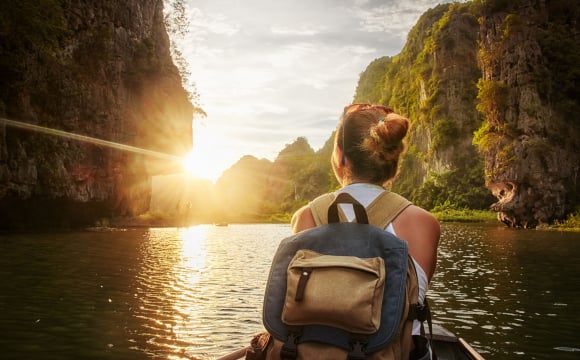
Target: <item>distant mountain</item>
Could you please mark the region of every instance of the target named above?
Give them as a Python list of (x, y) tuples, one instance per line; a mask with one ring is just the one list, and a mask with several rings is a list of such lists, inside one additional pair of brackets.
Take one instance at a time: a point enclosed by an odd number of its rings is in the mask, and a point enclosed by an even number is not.
[(305, 138), (300, 137), (280, 151), (277, 157), (273, 162), (263, 159), (259, 160), (251, 156), (245, 156), (224, 173), (215, 185), (216, 200), (221, 213), (230, 221), (257, 220), (267, 220), (274, 216), (282, 214), (291, 214), (300, 206), (317, 196), (337, 186), (329, 161), (333, 145), (329, 142), (315, 153)]

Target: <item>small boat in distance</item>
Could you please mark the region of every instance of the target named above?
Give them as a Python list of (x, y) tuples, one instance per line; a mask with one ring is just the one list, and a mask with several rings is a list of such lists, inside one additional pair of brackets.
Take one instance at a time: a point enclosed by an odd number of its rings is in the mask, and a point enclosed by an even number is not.
[(228, 223), (226, 222), (220, 222), (216, 223), (213, 225), (222, 227), (224, 226), (228, 226)]
[[(438, 359), (453, 360), (485, 360), (476, 350), (463, 339), (455, 335), (451, 332), (440, 325), (433, 324), (433, 333), (432, 342), (435, 353)], [(243, 348), (219, 358), (215, 360), (233, 360), (244, 359), (247, 349), (248, 348)]]

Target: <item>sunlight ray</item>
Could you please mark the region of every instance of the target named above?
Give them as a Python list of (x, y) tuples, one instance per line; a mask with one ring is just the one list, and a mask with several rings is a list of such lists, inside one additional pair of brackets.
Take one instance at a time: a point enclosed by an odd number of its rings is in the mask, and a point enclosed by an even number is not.
[(80, 141), (108, 147), (116, 149), (140, 154), (167, 160), (182, 162), (182, 157), (161, 152), (141, 148), (109, 141), (87, 136), (41, 126), (23, 122), (11, 120), (4, 118), (0, 118), (0, 123), (13, 127), (21, 129), (34, 131), (42, 133)]

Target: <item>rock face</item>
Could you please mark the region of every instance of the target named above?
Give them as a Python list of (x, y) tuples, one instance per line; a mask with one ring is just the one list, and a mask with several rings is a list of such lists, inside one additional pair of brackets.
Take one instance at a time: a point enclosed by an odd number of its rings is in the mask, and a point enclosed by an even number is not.
[(574, 210), (578, 194), (578, 175), (580, 164), (580, 126), (577, 121), (580, 95), (577, 84), (580, 79), (578, 68), (580, 59), (580, 6), (578, 2), (558, 1), (553, 2), (520, 0), (509, 2), (492, 2), (484, 9), (480, 29), (482, 80), (480, 84), (487, 94), (480, 91), (486, 123), (480, 148), (484, 151), (486, 166), (486, 183), (499, 200), (492, 208), (498, 212), (500, 220), (512, 227), (531, 228), (560, 219)]
[(51, 134), (50, 128), (111, 142), (173, 155), (183, 155), (192, 147), (193, 108), (170, 55), (169, 40), (164, 23), (162, 0), (94, 1), (78, 1), (25, 0), (1, 5), (0, 32), (0, 89), (0, 117), (44, 127), (46, 131), (28, 130), (0, 123), (0, 229), (42, 226), (70, 226), (92, 224), (100, 218), (122, 215), (136, 215), (147, 211), (151, 194), (151, 175), (171, 170), (160, 165), (170, 164), (138, 151), (127, 151), (115, 146), (105, 146)]
[[(531, 228), (566, 218), (580, 202), (578, 176), (580, 165), (580, 123), (577, 119), (580, 109), (580, 2), (573, 0), (490, 0), (439, 5), (423, 14), (409, 34), (403, 51), (394, 57), (374, 60), (361, 76), (354, 101), (387, 104), (411, 119), (412, 125), (409, 137), (409, 148), (401, 166), (401, 175), (392, 188), (412, 199), (414, 203), (429, 209), (447, 205), (472, 208), (492, 207), (498, 214), (499, 220), (512, 227)], [(482, 190), (487, 196), (491, 190), (495, 198), (483, 196)]]

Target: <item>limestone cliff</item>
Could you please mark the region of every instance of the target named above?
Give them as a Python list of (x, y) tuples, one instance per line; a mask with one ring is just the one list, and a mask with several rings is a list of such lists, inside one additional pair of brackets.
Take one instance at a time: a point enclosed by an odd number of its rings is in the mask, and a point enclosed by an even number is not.
[[(24, 0), (17, 2), (1, 2), (0, 11), (0, 117), (140, 148), (181, 156), (192, 147), (193, 108), (169, 53), (169, 40), (164, 23), (162, 0), (95, 1), (85, 0)], [(55, 136), (47, 132), (25, 130), (0, 123), (0, 228), (11, 228), (41, 226), (69, 226), (91, 224), (100, 217), (140, 214), (148, 209), (151, 192), (151, 174), (165, 170), (158, 166), (164, 163), (147, 155)]]
[(393, 189), (411, 199), (417, 204), (428, 209), (445, 206), (465, 207), (476, 209), (487, 208), (493, 200), (484, 183), (483, 162), (472, 142), (473, 132), (480, 126), (482, 118), (475, 107), (477, 92), (477, 81), (481, 74), (477, 62), (478, 21), (471, 4), (443, 4), (427, 11), (409, 33), (406, 44), (401, 53), (391, 58), (378, 59), (369, 65), (359, 80), (355, 102), (370, 102), (386, 104), (410, 119), (412, 123), (408, 138), (408, 150), (401, 164), (401, 174), (394, 184)]
[(522, 0), (506, 2), (490, 2), (483, 8), (480, 29), (482, 78), (480, 82), (480, 110), (484, 113), (486, 122), (480, 130), (476, 140), (485, 157), (486, 167), (486, 183), (499, 201), (492, 206), (498, 212), (500, 220), (511, 226), (529, 228), (561, 219), (573, 210), (578, 200), (578, 174), (580, 166), (580, 125), (577, 119), (580, 108), (580, 93), (578, 86), (580, 79), (580, 4), (576, 1), (551, 1)]
[[(387, 104), (412, 119), (412, 128), (409, 138), (409, 150), (402, 163), (402, 172), (394, 188), (428, 209), (450, 206), (475, 208), (492, 205), (500, 220), (510, 226), (529, 228), (563, 219), (578, 206), (580, 154), (580, 124), (577, 120), (580, 103), (580, 3), (572, 0), (488, 0), (440, 5), (426, 12), (411, 31), (402, 52), (391, 58), (378, 59), (370, 64), (359, 80), (355, 101)], [(482, 193), (483, 186), (497, 198), (488, 202)]]

